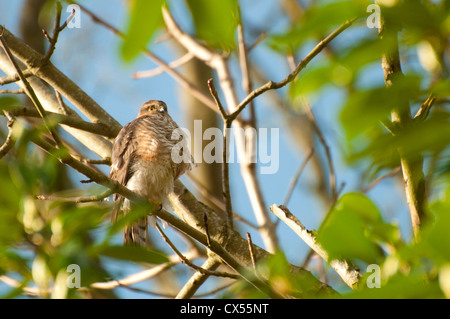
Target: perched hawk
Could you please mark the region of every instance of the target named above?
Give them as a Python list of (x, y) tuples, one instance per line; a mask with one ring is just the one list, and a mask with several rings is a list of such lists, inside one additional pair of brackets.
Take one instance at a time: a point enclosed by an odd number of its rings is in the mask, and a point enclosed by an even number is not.
[[(192, 168), (193, 162), (187, 146), (187, 142), (180, 133), (180, 128), (167, 112), (167, 106), (163, 101), (151, 100), (143, 104), (136, 119), (124, 126), (115, 139), (112, 152), (110, 177), (131, 190), (153, 202), (159, 202), (165, 210), (172, 211), (172, 206), (169, 198), (174, 195), (174, 183), (176, 179)], [(155, 226), (156, 220), (153, 215), (138, 221), (131, 225), (125, 227), (124, 243), (145, 246), (148, 238), (147, 225)], [(113, 214), (114, 219), (120, 210), (126, 213), (130, 210), (130, 201), (116, 194), (115, 198), (116, 204)]]

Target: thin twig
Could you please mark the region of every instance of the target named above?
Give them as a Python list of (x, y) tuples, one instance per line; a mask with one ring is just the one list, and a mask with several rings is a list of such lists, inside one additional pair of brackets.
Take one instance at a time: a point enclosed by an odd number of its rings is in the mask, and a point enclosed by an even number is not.
[(251, 258), (253, 270), (254, 270), (255, 275), (257, 274), (256, 263), (256, 258), (254, 252), (253, 245), (250, 233), (248, 232), (245, 234), (247, 235), (248, 245), (249, 253)]
[(223, 106), (219, 98), (216, 90), (215, 87), (213, 79), (212, 78), (207, 81), (209, 90), (220, 113), (224, 122), (228, 120), (228, 115)]
[(231, 197), (230, 189), (229, 176), (228, 156), (229, 152), (229, 140), (228, 133), (230, 130), (233, 121), (229, 119), (229, 116), (223, 107), (219, 98), (216, 90), (214, 84), (213, 79), (208, 79), (208, 87), (211, 94), (222, 116), (223, 122), (223, 141), (222, 164), (222, 183), (224, 198), (226, 209), (226, 213), (228, 225), (229, 229), (233, 229), (233, 217)]
[(73, 154), (72, 153), (72, 157), (78, 160), (83, 163), (89, 164), (100, 165), (106, 165), (110, 166), (111, 164), (111, 160), (110, 158), (100, 159), (92, 159), (86, 158)]
[[(138, 78), (144, 78), (153, 77), (162, 73), (166, 71), (166, 67), (160, 66), (154, 69), (142, 71), (137, 71), (132, 74), (132, 77), (137, 79)], [(193, 55), (192, 53), (188, 52), (176, 60), (169, 63), (168, 62), (168, 66), (172, 69), (175, 69), (192, 60), (194, 56)]]
[(306, 166), (306, 165), (309, 161), (314, 153), (314, 149), (312, 148), (311, 148), (306, 157), (300, 166), (291, 182), (290, 186), (283, 202), (283, 206), (287, 206), (290, 199), (293, 191), (297, 183), (299, 178)]
[(248, 55), (248, 53), (249, 53), (260, 43), (267, 37), (267, 32), (262, 32), (254, 42), (246, 49)]
[(59, 149), (65, 149), (59, 136), (54, 129), (51, 128), (48, 121), (45, 110), (41, 104), (35, 93), (33, 89), (23, 74), (22, 71), (14, 57), (9, 49), (7, 44), (3, 36), (3, 32), (4, 30), (2, 26), (2, 33), (0, 36), (0, 41), (4, 50), (10, 61), (14, 67), (24, 86), (25, 91), (32, 101), (40, 115), (44, 121), (44, 124), (52, 136), (57, 145)]
[(15, 142), (15, 139), (13, 135), (13, 126), (15, 122), (15, 118), (10, 114), (8, 112), (4, 111), (5, 115), (9, 118), (9, 120), (7, 124), (8, 130), (8, 134), (6, 139), (4, 143), (0, 148), (0, 159), (4, 157), (14, 146)]
[(0, 94), (25, 94), (25, 91), (22, 89), (19, 89), (15, 90), (0, 90)]
[[(21, 80), (18, 74), (16, 73), (14, 74), (13, 74), (0, 78), (0, 85), (4, 85), (20, 81)], [(26, 69), (22, 71), (24, 77), (29, 77), (33, 75), (33, 71), (30, 69)]]
[(88, 196), (70, 197), (62, 197), (46, 195), (36, 195), (36, 198), (40, 200), (60, 201), (65, 202), (82, 203), (100, 201), (108, 197), (114, 193), (109, 189), (107, 189), (107, 190), (97, 195)]
[(390, 177), (394, 177), (396, 175), (400, 172), (401, 172), (401, 167), (399, 166), (389, 172), (385, 174), (380, 176), (374, 180), (371, 184), (362, 190), (363, 193), (367, 193), (368, 192), (372, 189), (380, 182), (385, 179)]
[(42, 30), (44, 35), (50, 43), (49, 47), (42, 61), (43, 63), (44, 64), (48, 62), (53, 54), (55, 50), (57, 41), (59, 36), (59, 34), (67, 25), (73, 18), (75, 15), (75, 9), (73, 9), (71, 14), (65, 22), (61, 25), (60, 25), (62, 6), (61, 4), (58, 0), (56, 3), (56, 10), (54, 26), (52, 36), (49, 36), (48, 32), (44, 29)]
[(202, 273), (207, 275), (214, 276), (231, 278), (236, 279), (240, 278), (240, 276), (239, 275), (226, 272), (223, 272), (207, 270), (194, 264), (179, 251), (162, 230), (160, 226), (156, 223), (156, 227), (163, 239), (174, 252), (178, 255), (182, 262), (194, 270)]
[(329, 168), (329, 179), (331, 192), (331, 196), (333, 201), (337, 199), (338, 193), (337, 195), (336, 176), (335, 171), (333, 163), (330, 149), (315, 119), (314, 115), (308, 102), (305, 100), (304, 106), (305, 112), (316, 134), (324, 148)]
[(414, 117), (415, 120), (419, 120), (422, 121), (426, 119), (432, 106), (436, 100), (436, 97), (432, 95), (429, 95), (429, 96), (426, 100), (421, 106), (417, 112)]
[[(177, 255), (173, 255), (168, 257), (169, 261), (165, 263), (161, 264), (137, 273), (132, 274), (122, 279), (119, 279), (106, 282), (97, 282), (90, 284), (89, 288), (102, 289), (113, 289), (117, 287), (129, 286), (130, 285), (141, 282), (150, 278), (154, 277), (162, 272), (179, 263), (181, 261)], [(188, 258), (194, 258), (198, 257), (197, 251), (194, 250), (185, 252), (184, 255)]]
[[(241, 71), (242, 87), (244, 91), (247, 95), (251, 92), (252, 84), (249, 71), (248, 62), (247, 52), (244, 34), (244, 28), (241, 20), (237, 27), (238, 33), (238, 42), (239, 62)], [(253, 100), (249, 104), (249, 108), (250, 118), (249, 122), (253, 128), (256, 128), (256, 117)]]
[[(181, 289), (178, 293), (175, 298), (178, 299), (185, 299), (192, 298), (196, 292), (200, 287), (210, 276), (198, 271), (191, 276), (191, 277)], [(200, 268), (211, 271), (215, 271), (221, 264), (220, 259), (215, 255), (210, 255), (206, 260)]]
[[(200, 195), (212, 202), (217, 207), (224, 212), (226, 212), (226, 208), (223, 199), (219, 199), (216, 195), (210, 192), (208, 188), (203, 185), (191, 172), (187, 172), (187, 176), (193, 183)], [(243, 223), (255, 229), (259, 229), (261, 226), (256, 225), (240, 215), (233, 210), (233, 217), (234, 219)]]
[(316, 56), (334, 39), (341, 33), (345, 30), (352, 25), (356, 18), (354, 18), (347, 21), (335, 30), (329, 35), (317, 44), (315, 48), (303, 59), (300, 61), (294, 71), (287, 75), (286, 78), (279, 82), (270, 81), (258, 88), (249, 93), (246, 98), (239, 103), (236, 108), (234, 112), (230, 115), (232, 118), (236, 118), (248, 104), (254, 99), (263, 93), (269, 90), (279, 89), (283, 87), (295, 79), (299, 72), (304, 69), (311, 60)]
[(211, 241), (209, 232), (208, 219), (207, 215), (205, 212), (203, 215), (204, 219), (204, 223), (205, 231), (207, 242), (207, 247), (211, 247)]
[[(65, 125), (70, 127), (104, 136), (109, 138), (113, 138), (117, 135), (110, 129), (110, 127), (103, 123), (96, 123), (88, 122), (76, 117), (48, 111), (45, 111), (46, 116), (51, 123), (57, 123), (61, 125)], [(39, 112), (35, 108), (27, 107), (12, 107), (7, 109), (9, 113), (13, 115), (18, 117), (22, 116), (29, 117), (40, 117)]]

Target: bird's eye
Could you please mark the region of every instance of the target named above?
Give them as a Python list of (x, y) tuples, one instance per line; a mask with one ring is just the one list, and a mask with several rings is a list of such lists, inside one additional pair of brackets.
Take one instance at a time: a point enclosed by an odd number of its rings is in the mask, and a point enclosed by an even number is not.
[(155, 106), (153, 105), (149, 107), (148, 110), (149, 111), (154, 111), (155, 110)]

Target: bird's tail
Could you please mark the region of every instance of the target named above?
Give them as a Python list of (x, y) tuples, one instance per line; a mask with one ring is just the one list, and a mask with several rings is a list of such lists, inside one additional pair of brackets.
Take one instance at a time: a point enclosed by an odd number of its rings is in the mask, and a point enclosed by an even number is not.
[[(124, 231), (124, 245), (132, 245), (144, 247), (148, 246), (148, 236), (147, 227), (148, 223), (146, 217), (143, 217), (129, 225), (125, 226)], [(131, 204), (129, 200), (122, 197), (122, 196), (118, 196), (115, 198), (116, 202), (113, 209), (112, 216), (112, 223), (116, 222), (120, 214), (125, 214), (129, 213), (131, 208)]]
[(148, 232), (147, 228), (148, 222), (146, 217), (138, 219), (139, 220), (130, 225), (127, 225), (124, 230), (124, 245), (134, 245), (144, 247), (148, 246)]

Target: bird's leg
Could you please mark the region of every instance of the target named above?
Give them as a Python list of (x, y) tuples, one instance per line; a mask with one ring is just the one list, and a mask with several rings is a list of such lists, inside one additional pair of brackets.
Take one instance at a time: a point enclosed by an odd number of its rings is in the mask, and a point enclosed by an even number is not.
[(146, 199), (152, 204), (158, 207), (158, 209), (156, 210), (160, 211), (163, 207), (162, 202), (153, 200), (149, 198)]

